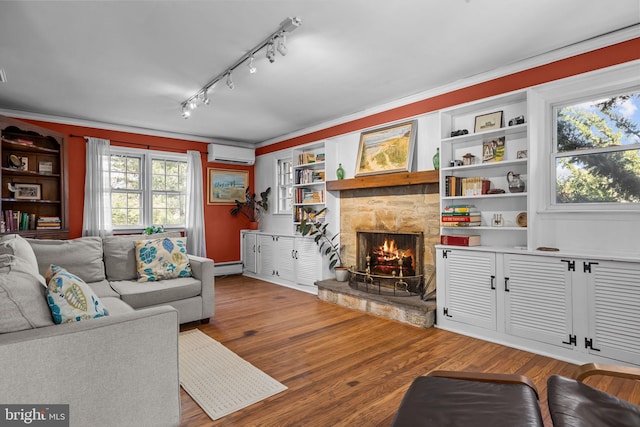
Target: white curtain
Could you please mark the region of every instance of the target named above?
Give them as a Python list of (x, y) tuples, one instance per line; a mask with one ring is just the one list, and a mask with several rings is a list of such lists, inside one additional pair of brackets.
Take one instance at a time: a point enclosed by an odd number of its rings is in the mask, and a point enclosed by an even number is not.
[(187, 253), (198, 256), (206, 257), (206, 246), (204, 220), (204, 200), (205, 194), (203, 188), (202, 172), (201, 153), (198, 151), (187, 151), (187, 185), (186, 218)]
[(103, 139), (87, 137), (86, 160), (85, 192), (82, 236), (97, 236), (104, 237), (112, 234), (110, 191), (109, 166), (110, 162), (110, 141)]

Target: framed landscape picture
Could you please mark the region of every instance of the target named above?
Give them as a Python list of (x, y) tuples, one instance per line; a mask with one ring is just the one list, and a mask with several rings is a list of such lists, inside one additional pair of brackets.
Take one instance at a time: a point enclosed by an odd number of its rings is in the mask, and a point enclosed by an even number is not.
[(413, 120), (361, 133), (355, 176), (406, 171), (410, 171), (412, 163), (417, 129), (417, 121)]
[(14, 197), (17, 200), (41, 200), (41, 184), (14, 183), (13, 185)]
[(225, 204), (234, 205), (236, 200), (244, 201), (245, 191), (248, 185), (249, 172), (247, 171), (224, 169), (208, 168), (208, 197), (207, 204)]

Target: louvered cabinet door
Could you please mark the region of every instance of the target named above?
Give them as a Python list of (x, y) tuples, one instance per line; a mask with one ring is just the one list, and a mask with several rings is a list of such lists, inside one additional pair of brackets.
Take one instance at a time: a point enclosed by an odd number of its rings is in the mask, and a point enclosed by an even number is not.
[(447, 319), (488, 329), (495, 330), (496, 326), (495, 263), (495, 253), (460, 250), (448, 250), (446, 256), (445, 263), (445, 279), (446, 283), (444, 315)]
[(575, 348), (577, 339), (573, 331), (572, 282), (572, 270), (575, 266), (572, 261), (551, 257), (505, 254), (504, 259), (504, 282), (501, 290), (505, 296), (505, 331), (512, 335), (535, 340), (551, 344)]
[(589, 314), (589, 328), (588, 335), (583, 343), (590, 353), (601, 356), (636, 364), (640, 364), (640, 265), (634, 263), (598, 261), (589, 263), (584, 269), (587, 283)]
[(276, 276), (280, 279), (292, 282), (295, 282), (295, 270), (294, 247), (294, 238), (289, 236), (276, 236), (276, 245), (275, 249), (276, 263)]
[(274, 250), (275, 252), (275, 243), (274, 236), (261, 234), (257, 236), (257, 268), (259, 276), (268, 277), (275, 276), (276, 271)]
[(312, 238), (300, 237), (295, 237), (295, 252), (296, 274), (296, 283), (306, 286), (314, 286), (315, 282), (322, 279), (322, 255), (318, 250), (318, 248), (315, 242)]
[(242, 259), (244, 271), (255, 274), (257, 271), (257, 263), (256, 259), (257, 251), (257, 241), (255, 233), (247, 232), (242, 231)]

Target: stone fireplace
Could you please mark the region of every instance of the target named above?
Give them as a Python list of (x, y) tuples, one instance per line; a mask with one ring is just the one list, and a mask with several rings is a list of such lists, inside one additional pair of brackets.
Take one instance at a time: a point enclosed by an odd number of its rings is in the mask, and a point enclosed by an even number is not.
[[(359, 242), (363, 233), (374, 233), (378, 235), (407, 235), (416, 240), (412, 263), (416, 273), (424, 275), (423, 285), (429, 285), (424, 291), (428, 293), (435, 289), (435, 278), (431, 277), (435, 270), (435, 245), (439, 244), (440, 222), (439, 201), (437, 178), (433, 181), (406, 185), (388, 185), (382, 184), (373, 188), (366, 185), (362, 188), (335, 188), (340, 190), (340, 239), (342, 247), (342, 256), (344, 264), (362, 272), (366, 269), (366, 262), (358, 252)], [(360, 294), (360, 290), (335, 291), (331, 290), (325, 292), (319, 284), (319, 297), (343, 305), (424, 327), (432, 326), (434, 318), (435, 301), (424, 301), (415, 294), (408, 298), (397, 295)], [(408, 276), (409, 270), (404, 269), (405, 260), (403, 264), (403, 275)], [(381, 269), (394, 270), (389, 266)], [(399, 271), (396, 264), (396, 276)], [(386, 177), (385, 181), (393, 181)], [(333, 190), (328, 184), (327, 189)], [(337, 182), (341, 187), (343, 182)]]

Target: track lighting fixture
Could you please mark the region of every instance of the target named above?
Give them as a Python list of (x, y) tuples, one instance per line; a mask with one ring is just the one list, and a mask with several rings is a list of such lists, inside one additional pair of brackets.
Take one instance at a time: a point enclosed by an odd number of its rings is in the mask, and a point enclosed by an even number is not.
[(229, 89), (233, 89), (234, 88), (234, 84), (232, 79), (231, 72), (229, 72), (227, 73), (226, 84)]
[(287, 55), (286, 36), (300, 26), (302, 22), (298, 17), (289, 17), (280, 23), (279, 28), (239, 59), (231, 66), (214, 78), (193, 95), (181, 103), (181, 107), (182, 115), (185, 119), (190, 117), (191, 111), (198, 107), (199, 104), (209, 105), (210, 99), (207, 92), (212, 89), (218, 81), (226, 77), (226, 84), (229, 89), (234, 89), (234, 84), (231, 74), (238, 67), (245, 62), (251, 74), (255, 73), (257, 69), (254, 64), (254, 55), (259, 51), (266, 47), (266, 56), (270, 63), (275, 62), (276, 56), (276, 50), (283, 56)]
[(257, 69), (254, 65), (254, 58), (255, 57), (251, 56), (248, 61), (247, 65), (251, 74), (255, 73), (257, 70)]
[(282, 32), (277, 38), (277, 45), (276, 49), (282, 56), (286, 56), (287, 52), (286, 43), (286, 32)]
[(275, 61), (275, 45), (273, 41), (273, 39), (267, 46), (266, 52), (266, 56), (270, 63), (274, 63)]

